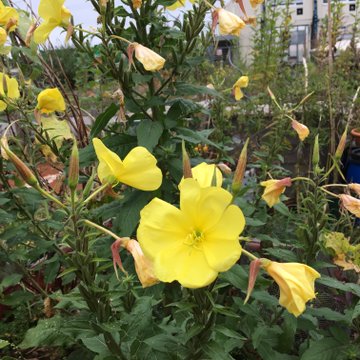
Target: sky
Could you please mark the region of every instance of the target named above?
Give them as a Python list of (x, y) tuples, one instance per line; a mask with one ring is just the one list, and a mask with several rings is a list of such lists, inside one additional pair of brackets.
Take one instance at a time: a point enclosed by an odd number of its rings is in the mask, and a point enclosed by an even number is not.
[[(73, 15), (75, 25), (83, 24), (84, 29), (89, 29), (89, 27), (96, 27), (97, 23), (97, 12), (93, 9), (92, 5), (89, 1), (83, 0), (65, 0), (64, 4), (70, 11)], [(37, 10), (40, 0), (12, 0), (12, 3), (17, 7), (24, 9), (28, 9), (31, 5), (37, 15)], [(60, 46), (64, 44), (65, 35), (61, 29), (56, 29), (51, 33), (50, 39), (55, 46)], [(185, 7), (172, 11), (167, 12), (170, 19), (174, 16), (176, 18), (180, 16), (183, 11), (191, 8), (191, 3), (188, 1)], [(122, 1), (116, 0), (115, 2), (118, 6)]]

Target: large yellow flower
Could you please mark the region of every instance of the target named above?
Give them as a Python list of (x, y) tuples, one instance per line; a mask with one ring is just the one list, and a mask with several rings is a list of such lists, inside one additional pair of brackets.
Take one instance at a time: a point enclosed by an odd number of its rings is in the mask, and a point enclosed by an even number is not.
[(245, 28), (245, 23), (241, 18), (234, 14), (222, 8), (218, 8), (213, 11), (213, 28), (216, 23), (220, 24), (219, 25), (219, 31), (221, 35), (235, 35), (239, 36), (241, 29)]
[[(222, 183), (223, 179), (221, 171), (218, 169), (216, 165), (212, 164), (208, 164), (204, 162), (203, 162), (191, 169), (192, 175), (192, 176), (199, 184), (201, 188), (213, 186), (212, 185), (213, 179), (215, 172), (215, 186), (220, 187), (222, 186)], [(183, 183), (184, 179), (184, 177), (181, 181), (179, 187)]]
[(19, 19), (19, 15), (17, 11), (13, 8), (8, 6), (5, 6), (0, 0), (0, 26), (4, 26), (7, 31), (13, 31), (16, 29)]
[(37, 106), (41, 113), (48, 113), (46, 114), (52, 113), (56, 111), (65, 111), (65, 107), (66, 108), (64, 99), (61, 93), (58, 88), (52, 88), (50, 89), (46, 89), (40, 92), (37, 98), (38, 103)]
[(232, 200), (232, 195), (224, 189), (217, 187), (210, 187), (202, 188), (194, 178), (186, 178), (180, 186), (180, 209), (158, 198), (153, 199), (141, 212), (141, 218), (137, 234), (138, 239), (145, 254), (153, 262), (155, 275), (160, 281), (167, 282), (178, 281), (183, 287), (194, 288), (203, 287), (213, 282), (216, 278), (219, 272), (226, 271), (232, 267), (240, 257), (241, 249), (238, 238), (245, 225), (245, 221), (242, 211), (236, 206), (231, 204)]
[(100, 139), (94, 137), (93, 143), (96, 154), (99, 160), (98, 173), (101, 182), (113, 184), (120, 182), (138, 189), (146, 191), (152, 191), (157, 189), (160, 187), (162, 180), (162, 174), (160, 169), (156, 166), (157, 160), (146, 148), (138, 146), (132, 149), (128, 154), (123, 161), (122, 161), (118, 155), (107, 148)]
[(315, 280), (320, 277), (320, 274), (312, 268), (304, 264), (296, 263), (281, 263), (270, 261), (265, 261), (263, 266), (268, 273), (275, 281), (278, 285), (280, 289), (280, 293), (279, 304), (287, 309), (291, 313), (297, 317), (304, 312), (306, 302), (314, 298), (315, 298), (314, 284)]
[(280, 180), (271, 179), (266, 181), (261, 182), (260, 185), (265, 187), (264, 194), (263, 192), (262, 199), (269, 205), (267, 206), (272, 207), (276, 204), (280, 202), (280, 198), (281, 194), (285, 191), (285, 188), (291, 186), (292, 183), (291, 178), (288, 177)]
[[(11, 99), (16, 99), (20, 97), (20, 94), (17, 80), (15, 78), (11, 78), (7, 75), (3, 73), (0, 73), (0, 95), (3, 97)], [(4, 100), (0, 100), (0, 111), (2, 111), (6, 109), (7, 108), (7, 104)], [(6, 89), (3, 88), (6, 83)], [(5, 80), (4, 78), (5, 75)]]
[(242, 99), (244, 95), (242, 91), (241, 92), (241, 88), (245, 88), (248, 86), (249, 78), (246, 76), (241, 76), (235, 83), (233, 86), (233, 92), (236, 100), (238, 101)]
[(57, 27), (63, 25), (67, 26), (70, 22), (71, 14), (69, 10), (63, 5), (66, 0), (40, 0), (40, 2), (38, 10), (40, 17), (44, 19), (44, 21), (34, 32), (34, 40), (37, 44), (41, 44), (45, 42), (49, 36), (52, 31)]

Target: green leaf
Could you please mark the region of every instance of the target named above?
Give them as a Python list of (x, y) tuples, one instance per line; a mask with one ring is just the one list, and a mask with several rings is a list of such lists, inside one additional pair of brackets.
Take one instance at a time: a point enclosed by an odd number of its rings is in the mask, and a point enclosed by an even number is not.
[(204, 347), (204, 351), (207, 356), (206, 359), (215, 360), (230, 360), (234, 359), (234, 358), (225, 352), (223, 347), (218, 343), (214, 341), (209, 342), (211, 343), (205, 345)]
[(150, 192), (146, 192), (135, 190), (128, 193), (124, 198), (117, 216), (114, 222), (114, 225), (119, 232), (121, 232), (122, 236), (131, 236), (135, 229), (139, 221), (140, 217), (140, 211), (150, 200), (154, 195)]
[(81, 340), (86, 347), (93, 352), (99, 354), (108, 356), (112, 355), (106, 344), (104, 337), (102, 334), (97, 336), (88, 338), (81, 338)]
[(0, 287), (1, 288), (5, 288), (10, 286), (15, 285), (19, 283), (23, 276), (24, 275), (13, 273), (15, 274), (12, 274), (5, 276), (1, 282)]
[(46, 265), (44, 273), (44, 279), (46, 284), (52, 283), (56, 278), (58, 274), (60, 268), (60, 264), (59, 257), (56, 253), (53, 257), (46, 262)]
[(176, 93), (176, 94), (181, 95), (197, 95), (201, 94), (206, 95), (204, 94), (211, 95), (217, 97), (221, 96), (221, 94), (216, 91), (205, 86), (190, 84), (183, 82), (179, 82), (175, 83)]
[(231, 269), (224, 273), (220, 274), (220, 278), (225, 281), (226, 281), (237, 288), (243, 290), (247, 289), (248, 281), (248, 275), (242, 266), (235, 264)]
[(5, 340), (0, 339), (0, 349), (2, 349), (9, 345), (11, 343)]
[(267, 222), (261, 221), (262, 220), (246, 217), (245, 216), (245, 221), (247, 226), (259, 227), (265, 225), (266, 223)]
[(90, 139), (94, 138), (95, 137), (106, 127), (109, 122), (116, 114), (119, 108), (118, 106), (113, 103), (106, 109), (106, 110), (97, 117), (91, 129), (90, 134)]
[(322, 275), (321, 278), (317, 279), (316, 282), (329, 287), (330, 287), (341, 290), (347, 292), (347, 291), (352, 293), (360, 297), (360, 289), (359, 285), (351, 283), (343, 283), (335, 279), (325, 275)]
[(359, 301), (355, 307), (352, 314), (352, 320), (354, 320), (358, 317), (360, 316), (360, 299)]
[(248, 339), (233, 330), (221, 325), (217, 325), (214, 330), (216, 332), (220, 333), (224, 335), (228, 338), (232, 338), (245, 341)]
[(291, 214), (288, 208), (284, 203), (280, 202), (275, 205), (274, 204), (274, 209), (283, 215), (287, 217), (289, 217)]
[(164, 334), (159, 334), (144, 340), (144, 344), (145, 343), (153, 349), (162, 352), (166, 353), (169, 352), (173, 353), (178, 345), (177, 339), (174, 337), (170, 335)]
[(350, 323), (351, 321), (351, 312), (350, 312), (345, 315), (325, 307), (319, 308), (312, 308), (308, 307), (307, 312), (311, 315), (316, 317), (320, 317), (330, 321), (341, 322)]
[(339, 360), (347, 358), (343, 352), (348, 347), (337, 339), (327, 337), (329, 338), (324, 338), (311, 343), (309, 348), (305, 351), (301, 357), (301, 360)]
[(139, 146), (143, 146), (147, 148), (151, 153), (153, 148), (157, 145), (161, 136), (163, 132), (163, 128), (161, 124), (157, 122), (146, 119), (140, 122), (136, 129), (136, 132)]

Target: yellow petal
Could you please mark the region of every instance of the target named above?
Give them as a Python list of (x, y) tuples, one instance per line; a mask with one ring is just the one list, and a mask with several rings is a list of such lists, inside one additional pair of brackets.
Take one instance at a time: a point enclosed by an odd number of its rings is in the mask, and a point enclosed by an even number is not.
[(163, 68), (165, 61), (165, 59), (150, 49), (142, 45), (137, 43), (133, 43), (133, 45), (135, 49), (135, 56), (139, 62), (141, 62), (146, 70), (149, 71), (157, 71)]
[(41, 113), (51, 113), (57, 111), (65, 111), (66, 108), (64, 99), (61, 93), (58, 88), (54, 88), (50, 89), (46, 89), (40, 92), (37, 98), (38, 103), (36, 108), (40, 109)]
[(2, 28), (0, 28), (0, 46), (3, 46), (7, 40), (7, 32)]
[(240, 100), (244, 97), (244, 93), (241, 91), (240, 87), (236, 86), (235, 88), (234, 86), (234, 92), (235, 100), (239, 101)]
[(7, 96), (12, 99), (16, 99), (20, 97), (20, 95), (19, 86), (17, 81), (15, 78), (11, 78), (7, 77), (7, 83), (8, 91)]
[(177, 1), (173, 4), (169, 6), (166, 7), (167, 10), (176, 10), (176, 9), (185, 5), (185, 1), (181, 0), (180, 0), (178, 1)]
[(197, 181), (192, 178), (186, 178), (182, 183), (180, 187), (180, 208), (191, 220), (195, 229), (199, 229), (205, 231), (218, 223), (228, 205), (232, 202), (232, 195), (222, 188), (214, 187), (201, 188)]
[(34, 32), (34, 42), (37, 44), (43, 44), (48, 38), (50, 34), (59, 24), (59, 22), (55, 20), (51, 19), (52, 20), (46, 21), (44, 22), (37, 27)]
[(247, 87), (248, 86), (249, 80), (248, 76), (242, 76), (236, 81), (237, 82), (233, 85), (241, 88)]
[(191, 224), (181, 211), (174, 206), (160, 199), (155, 198), (141, 210), (141, 218), (137, 233), (138, 240), (146, 256), (147, 256), (151, 259), (155, 259), (161, 251), (167, 249), (175, 244), (182, 244), (186, 241), (186, 237), (191, 228)]
[(217, 278), (217, 272), (210, 268), (202, 251), (195, 248), (185, 247), (181, 244), (175, 244), (167, 249), (160, 252), (154, 264), (155, 273), (159, 280), (166, 282), (171, 282), (175, 280), (179, 281), (184, 287), (191, 288), (198, 288), (206, 286), (212, 283)]
[(10, 32), (15, 30), (17, 26), (19, 20), (19, 16), (18, 12), (13, 8), (8, 6), (4, 6), (4, 4), (0, 9), (0, 25), (4, 27)]
[(7, 107), (7, 105), (4, 101), (0, 100), (0, 111), (4, 111)]
[(42, 128), (47, 134), (50, 140), (54, 141), (57, 147), (60, 148), (62, 144), (65, 139), (73, 139), (73, 134), (72, 134), (68, 123), (64, 120), (59, 120), (55, 115), (48, 117), (41, 117), (41, 124)]
[(308, 138), (308, 136), (310, 132), (308, 128), (308, 127), (301, 123), (293, 119), (292, 122), (292, 128), (296, 131), (298, 135), (300, 140), (303, 141), (304, 141), (307, 136)]
[(245, 23), (244, 22), (241, 18), (234, 14), (228, 11), (221, 8), (217, 9), (218, 15), (219, 26), (219, 30), (221, 35), (235, 35), (239, 36), (240, 34), (241, 29), (245, 27)]
[(99, 161), (98, 172), (99, 179), (102, 183), (106, 182), (113, 183), (116, 179), (116, 174), (123, 169), (123, 163), (118, 155), (107, 148), (100, 139), (94, 137), (93, 142), (94, 148)]
[(146, 191), (152, 191), (158, 189), (162, 182), (162, 174), (160, 169), (156, 166), (157, 160), (146, 148), (137, 146), (130, 151), (123, 161), (123, 168), (116, 173), (118, 180), (123, 183), (138, 189)]
[[(215, 171), (216, 185), (214, 186), (221, 187), (223, 179), (221, 171), (218, 169), (216, 165), (203, 162), (203, 163), (200, 164), (191, 169), (192, 173), (192, 177), (199, 183), (200, 187), (207, 187), (212, 186), (212, 182)], [(182, 178), (180, 183), (179, 188), (184, 180), (184, 178)]]
[(212, 228), (205, 232), (205, 240), (203, 244), (203, 248), (207, 261), (211, 268), (212, 268), (219, 272), (227, 271), (233, 266), (240, 257), (241, 253), (241, 248), (238, 237), (245, 227), (245, 219), (241, 210), (236, 205), (230, 205), (225, 211), (219, 222)]
[(50, 18), (55, 19), (59, 21), (61, 19), (61, 15), (62, 7), (65, 1), (66, 0), (40, 0), (39, 9), (38, 7), (39, 16), (43, 18), (45, 20), (52, 19)]

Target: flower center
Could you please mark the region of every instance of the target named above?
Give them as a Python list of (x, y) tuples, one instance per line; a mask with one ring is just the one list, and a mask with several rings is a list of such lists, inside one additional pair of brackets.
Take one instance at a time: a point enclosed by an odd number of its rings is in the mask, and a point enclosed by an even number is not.
[(200, 244), (204, 239), (204, 235), (201, 231), (197, 230), (193, 230), (192, 232), (188, 234), (184, 243), (185, 244), (192, 247), (199, 248)]

